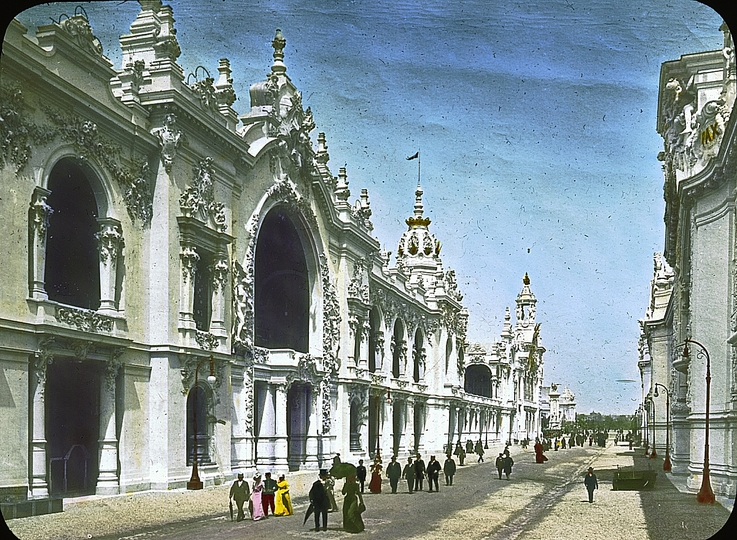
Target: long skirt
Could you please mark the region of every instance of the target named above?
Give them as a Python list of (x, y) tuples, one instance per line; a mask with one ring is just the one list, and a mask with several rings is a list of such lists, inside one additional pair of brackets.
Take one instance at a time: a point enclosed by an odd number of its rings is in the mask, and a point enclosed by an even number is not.
[(381, 477), (379, 473), (372, 473), (371, 481), (369, 485), (369, 489), (371, 493), (381, 493)]

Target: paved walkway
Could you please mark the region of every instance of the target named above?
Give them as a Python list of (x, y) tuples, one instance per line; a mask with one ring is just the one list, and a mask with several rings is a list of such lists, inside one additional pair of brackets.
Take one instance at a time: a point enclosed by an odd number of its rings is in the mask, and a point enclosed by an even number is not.
[[(661, 473), (652, 491), (611, 491), (611, 482), (616, 466), (633, 466), (662, 470), (662, 461), (639, 458), (640, 451), (628, 451), (626, 447), (610, 445), (606, 448), (588, 447), (548, 452), (551, 461), (543, 465), (535, 464), (533, 451), (514, 447), (515, 468), (510, 481), (498, 480), (491, 461), (500, 449), (489, 449), (486, 463), (476, 464), (474, 460), (458, 472), (455, 486), (441, 489), (439, 494), (367, 495), (366, 534), (378, 538), (401, 538), (409, 540), (428, 540), (441, 537), (468, 540), (500, 539), (507, 540), (576, 539), (637, 540), (706, 539), (719, 530), (729, 517), (729, 511), (720, 505), (698, 505), (694, 494), (680, 491)], [(331, 514), (329, 532), (316, 534), (300, 523), (306, 504), (305, 489), (293, 489), (296, 516), (289, 518), (273, 518), (260, 522), (231, 523), (227, 515), (228, 485), (195, 491), (148, 492), (125, 496), (85, 498), (65, 501), (64, 513), (10, 520), (11, 530), (22, 540), (117, 538), (239, 538), (253, 534), (261, 536), (266, 532), (285, 538), (345, 538), (353, 536), (340, 530), (341, 512)], [(589, 504), (581, 477), (590, 464), (596, 469), (600, 485), (593, 504)], [(316, 475), (311, 472), (293, 485), (307, 485)]]

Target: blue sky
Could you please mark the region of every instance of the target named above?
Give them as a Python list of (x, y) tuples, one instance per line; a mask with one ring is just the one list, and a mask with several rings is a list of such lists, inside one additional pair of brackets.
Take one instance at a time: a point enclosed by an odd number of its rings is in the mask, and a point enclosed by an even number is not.
[[(558, 382), (576, 393), (579, 412), (632, 413), (639, 403), (638, 323), (647, 305), (653, 253), (663, 247), (662, 171), (656, 157), (663, 144), (655, 129), (660, 63), (688, 53), (722, 48), (721, 17), (708, 7), (692, 0), (534, 0), (525, 2), (356, 0), (173, 1), (172, 5), (182, 53), (178, 61), (188, 75), (200, 64), (216, 75), (219, 57), (231, 60), (239, 114), (248, 111), (248, 86), (265, 78), (271, 64), (271, 41), (278, 27), (287, 39), (285, 58), (289, 76), (302, 93), (304, 105), (312, 108), (318, 131), (326, 132), (333, 173), (345, 164), (353, 197), (364, 187), (369, 188), (376, 237), (393, 253), (413, 207), (418, 162), (404, 160), (420, 148), (426, 216), (432, 219), (431, 231), (442, 241), (444, 266), (455, 269), (470, 312), (468, 340), (489, 343), (500, 334), (505, 306), (512, 307), (528, 271), (536, 297), (545, 355), (545, 383)], [(126, 33), (140, 8), (137, 2), (82, 3), (107, 56), (120, 68), (119, 34)], [(31, 29), (63, 13), (72, 14), (77, 3), (35, 7), (17, 17)]]

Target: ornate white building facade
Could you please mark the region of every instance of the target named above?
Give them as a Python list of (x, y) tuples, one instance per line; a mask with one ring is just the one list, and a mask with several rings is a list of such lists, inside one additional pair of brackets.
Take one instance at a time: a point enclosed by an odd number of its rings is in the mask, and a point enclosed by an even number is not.
[[(734, 193), (737, 187), (735, 121), (732, 111), (737, 83), (734, 42), (727, 26), (722, 24), (724, 43), (723, 49), (686, 55), (663, 64), (661, 71), (657, 128), (664, 140), (664, 150), (658, 157), (663, 162), (666, 209), (664, 262), (656, 255), (650, 305), (641, 325), (642, 330), (640, 367), (642, 372), (644, 404), (654, 400), (656, 415), (646, 414), (654, 425), (656, 451), (663, 453), (666, 436), (667, 413), (664, 386), (670, 394), (670, 454), (674, 474), (686, 475), (689, 487), (696, 489), (701, 485), (706, 443), (707, 363), (710, 369), (709, 400), (709, 455), (711, 484), (715, 493), (734, 497), (737, 484), (737, 271), (737, 216)], [(685, 340), (698, 342), (688, 344), (689, 355), (683, 355)]]
[(5, 37), (0, 75), (2, 148), (0, 248), (5, 255), (0, 293), (0, 429), (21, 436), (1, 440), (0, 497), (21, 499), (89, 493), (118, 493), (185, 486), (194, 461), (205, 484), (227, 481), (234, 471), (314, 469), (339, 452), (345, 461), (393, 453), (438, 452), (461, 437), (503, 441), (536, 434), (544, 349), (540, 345), (535, 300), (527, 275), (518, 299), (515, 326), (508, 311), (501, 338), (488, 352), (466, 343), (467, 316), (453, 271), (445, 269), (417, 186), (413, 213), (398, 246), (395, 266), (373, 235), (368, 191), (352, 198), (345, 167), (332, 175), (325, 134), (313, 146), (314, 117), (285, 71), (283, 34), (276, 32), (272, 65), (265, 80), (250, 86), (251, 110), (238, 114), (228, 59), (220, 60), (215, 78), (198, 70), (185, 77), (171, 7), (147, 0), (120, 41), (124, 60), (119, 70), (105, 57), (85, 15), (77, 15), (39, 28), (34, 36), (14, 20)]

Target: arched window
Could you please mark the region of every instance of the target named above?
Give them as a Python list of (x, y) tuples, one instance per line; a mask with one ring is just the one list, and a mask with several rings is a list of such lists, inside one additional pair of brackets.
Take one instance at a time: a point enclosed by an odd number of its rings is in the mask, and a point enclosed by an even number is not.
[(95, 234), (99, 231), (98, 219), (99, 215), (97, 202), (86, 171), (72, 159), (66, 158), (58, 162), (51, 171), (48, 183), (49, 195), (47, 201), (53, 212), (49, 218), (45, 264), (45, 289), (49, 299), (61, 303), (88, 309), (97, 310), (100, 305), (100, 267), (98, 245)]
[(268, 348), (285, 348), (308, 353), (309, 337), (309, 307), (310, 302), (307, 266), (302, 242), (294, 223), (283, 209), (277, 207), (267, 215), (262, 224), (256, 246), (255, 277), (255, 337), (256, 345)]
[(392, 337), (392, 356), (393, 360), (392, 365), (392, 374), (394, 378), (399, 378), (404, 372), (404, 366), (406, 351), (406, 344), (404, 338), (404, 328), (402, 322), (398, 319), (396, 319), (394, 327), (394, 331)]
[(464, 387), (466, 392), (476, 395), (487, 397), (492, 397), (491, 390), (491, 373), (489, 368), (485, 365), (477, 364), (467, 366), (465, 374), (465, 382)]
[(415, 334), (413, 350), (413, 381), (418, 382), (424, 378), (425, 364), (425, 350), (423, 344), (423, 337), (421, 331), (418, 329)]
[(373, 308), (370, 312), (369, 319), (370, 327), (369, 336), (368, 368), (371, 373), (375, 372), (377, 367), (377, 353), (381, 355), (381, 351), (377, 351), (377, 333), (379, 330), (379, 317), (376, 308)]

